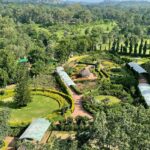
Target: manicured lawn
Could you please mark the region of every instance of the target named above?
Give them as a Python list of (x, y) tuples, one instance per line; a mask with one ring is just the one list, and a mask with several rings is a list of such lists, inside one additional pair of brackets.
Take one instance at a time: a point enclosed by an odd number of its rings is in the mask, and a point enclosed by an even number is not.
[(118, 97), (104, 95), (99, 95), (101, 96), (95, 96), (95, 99), (98, 103), (100, 101), (109, 105), (118, 104), (120, 101), (120, 99), (116, 98)]
[(51, 98), (44, 96), (38, 95), (34, 95), (31, 103), (30, 103), (25, 107), (20, 108), (22, 109), (18, 109), (11, 107), (14, 105), (12, 105), (7, 102), (3, 103), (3, 105), (1, 106), (0, 107), (2, 107), (5, 106), (10, 108), (11, 113), (10, 118), (10, 122), (20, 122), (29, 121), (35, 118), (44, 117), (45, 117), (50, 114), (59, 109), (59, 105), (57, 101)]

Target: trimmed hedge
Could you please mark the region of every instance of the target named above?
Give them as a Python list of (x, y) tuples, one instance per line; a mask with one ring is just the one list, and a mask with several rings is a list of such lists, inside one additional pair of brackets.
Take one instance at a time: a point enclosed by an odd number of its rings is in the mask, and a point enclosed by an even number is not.
[(4, 94), (2, 95), (0, 95), (0, 99), (5, 99), (11, 97), (13, 97), (14, 93), (14, 90), (3, 90)]
[(60, 84), (61, 88), (64, 92), (65, 93), (69, 95), (71, 98), (72, 95), (70, 90), (62, 80), (58, 74), (56, 74), (56, 79), (59, 84)]
[(76, 86), (72, 85), (70, 87), (74, 92), (78, 94), (82, 94), (82, 93)]
[(36, 91), (37, 93), (37, 91), (44, 92), (50, 92), (51, 93), (60, 95), (62, 97), (67, 100), (68, 103), (70, 103), (70, 108), (72, 113), (74, 110), (74, 99), (72, 97), (61, 92), (49, 89), (44, 90), (39, 88), (40, 89), (32, 89), (32, 91)]
[[(47, 89), (37, 88), (39, 89), (32, 89), (32, 94), (37, 95), (35, 94), (40, 95), (41, 95), (53, 98), (54, 99), (59, 103), (60, 107), (66, 106), (65, 105), (64, 99), (70, 104), (70, 108), (71, 112), (73, 112), (75, 107), (74, 105), (74, 101), (71, 96), (65, 94), (61, 92), (55, 90)], [(24, 127), (29, 124), (30, 124), (31, 120), (26, 120), (22, 122), (17, 121), (11, 122), (9, 122), (9, 125), (12, 127)], [(14, 93), (14, 90), (7, 90), (8, 95), (7, 93), (7, 95), (3, 95), (4, 99), (5, 98), (13, 97)]]

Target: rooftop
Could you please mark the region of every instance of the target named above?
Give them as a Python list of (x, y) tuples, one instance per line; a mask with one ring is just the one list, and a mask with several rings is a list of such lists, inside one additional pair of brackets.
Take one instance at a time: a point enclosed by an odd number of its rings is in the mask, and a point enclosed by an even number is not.
[(20, 139), (28, 139), (37, 141), (41, 141), (41, 140), (43, 137), (45, 133), (49, 127), (51, 123), (47, 120), (43, 118), (38, 118), (40, 119), (37, 119), (32, 122), (21, 136)]
[(57, 66), (56, 71), (59, 75), (60, 77), (64, 82), (67, 86), (75, 85), (75, 84), (66, 72), (65, 72), (63, 67), (58, 67)]
[(20, 58), (19, 61), (19, 63), (23, 63), (28, 62), (28, 59), (26, 58)]
[(140, 74), (145, 73), (147, 73), (147, 71), (139, 65), (137, 63), (131, 62), (127, 64), (132, 68), (133, 68), (133, 70)]
[(139, 89), (141, 93), (144, 98), (145, 101), (148, 106), (150, 106), (150, 85), (146, 83), (140, 83), (138, 86)]

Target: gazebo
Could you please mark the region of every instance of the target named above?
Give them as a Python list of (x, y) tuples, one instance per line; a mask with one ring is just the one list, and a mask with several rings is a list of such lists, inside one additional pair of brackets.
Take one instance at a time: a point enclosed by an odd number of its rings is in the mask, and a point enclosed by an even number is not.
[(86, 68), (86, 69), (81, 70), (79, 74), (79, 76), (85, 78), (85, 77), (89, 77), (91, 74), (90, 70)]

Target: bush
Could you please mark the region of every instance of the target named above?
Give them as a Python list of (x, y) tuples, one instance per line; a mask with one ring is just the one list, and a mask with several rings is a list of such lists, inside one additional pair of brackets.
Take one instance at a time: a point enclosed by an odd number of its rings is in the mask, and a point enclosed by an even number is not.
[(5, 93), (4, 89), (3, 91), (2, 89), (0, 92), (0, 95), (4, 95)]
[(3, 99), (11, 97), (13, 97), (14, 93), (14, 90), (3, 90), (2, 94), (0, 94), (0, 98)]
[(28, 126), (20, 126), (22, 127), (18, 126), (16, 127), (11, 127), (8, 134), (10, 136), (14, 136), (12, 137), (16, 136), (14, 137), (19, 136), (20, 136), (26, 128)]

